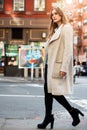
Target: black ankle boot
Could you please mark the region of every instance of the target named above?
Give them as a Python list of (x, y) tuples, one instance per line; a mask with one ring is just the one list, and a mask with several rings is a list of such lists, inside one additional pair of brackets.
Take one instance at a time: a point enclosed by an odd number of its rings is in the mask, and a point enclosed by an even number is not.
[(77, 126), (80, 122), (79, 113), (82, 117), (83, 116), (85, 115), (79, 110), (75, 108), (72, 108), (71, 112), (70, 110), (70, 113), (73, 119), (72, 125), (75, 126)]
[(41, 129), (45, 129), (49, 123), (51, 124), (50, 127), (50, 129), (53, 129), (54, 122), (54, 118), (53, 115), (48, 115), (50, 116), (45, 116), (44, 121), (40, 124), (37, 125), (37, 128)]

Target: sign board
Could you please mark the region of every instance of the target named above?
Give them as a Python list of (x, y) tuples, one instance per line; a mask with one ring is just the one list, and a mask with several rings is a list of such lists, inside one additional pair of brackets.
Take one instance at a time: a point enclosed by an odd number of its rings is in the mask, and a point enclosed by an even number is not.
[(34, 44), (36, 43), (32, 43), (31, 45), (21, 45), (19, 51), (19, 68), (23, 68), (27, 67), (28, 68), (32, 68), (32, 64), (33, 66), (33, 68), (38, 68), (36, 67), (41, 68), (42, 65), (43, 67), (44, 57), (44, 47), (39, 44), (41, 43), (36, 44), (38, 43)]

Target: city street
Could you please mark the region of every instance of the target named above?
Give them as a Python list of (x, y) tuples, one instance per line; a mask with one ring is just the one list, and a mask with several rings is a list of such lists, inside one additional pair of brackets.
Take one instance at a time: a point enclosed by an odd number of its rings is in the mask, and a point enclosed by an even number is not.
[[(53, 130), (87, 130), (87, 0), (0, 0), (0, 130), (37, 130), (37, 124), (43, 123), (45, 116), (44, 91), (44, 73), (47, 66), (49, 76), (47, 77), (49, 82), (49, 90), (52, 89), (56, 95), (57, 91), (55, 90), (70, 92), (72, 86), (69, 86), (69, 81), (73, 76), (74, 87), (73, 94), (69, 95), (64, 95), (71, 105), (69, 112), (65, 109), (54, 99), (52, 113), (54, 117), (54, 122), (53, 122), (53, 118), (48, 121), (49, 123), (46, 129), (50, 130), (52, 124), (54, 123)], [(76, 127), (72, 126), (74, 118), (78, 123), (79, 119), (80, 117), (80, 123)], [(60, 72), (56, 73), (59, 69), (61, 71), (61, 75), (59, 75)], [(53, 88), (51, 88), (50, 84), (54, 83)], [(62, 101), (66, 107), (67, 106), (63, 99)], [(61, 78), (57, 80), (60, 82), (56, 82), (58, 77)], [(57, 87), (57, 83), (61, 85)], [(80, 116), (84, 114), (84, 117)], [(71, 59), (73, 60), (71, 64)], [(52, 77), (52, 82), (51, 79), (51, 75)], [(67, 86), (63, 85), (67, 84)], [(81, 112), (77, 110), (81, 110)]]
[[(4, 77), (0, 77), (0, 130), (15, 130), (19, 129), (23, 130), (36, 129), (37, 124), (41, 122), (43, 120), (44, 116), (44, 100), (43, 85), (43, 81), (39, 80), (31, 81), (28, 79), (18, 78)], [(87, 130), (87, 77), (80, 77), (76, 79), (76, 83), (74, 85), (74, 93), (71, 95), (66, 96), (66, 97), (70, 102), (73, 106), (78, 108), (83, 112), (85, 116), (84, 118), (80, 116), (81, 118), (81, 124), (74, 128), (71, 124), (72, 122), (72, 120), (70, 116), (66, 110), (59, 104), (55, 101), (54, 100), (53, 108), (54, 118), (55, 116), (54, 130), (55, 128), (58, 130)]]

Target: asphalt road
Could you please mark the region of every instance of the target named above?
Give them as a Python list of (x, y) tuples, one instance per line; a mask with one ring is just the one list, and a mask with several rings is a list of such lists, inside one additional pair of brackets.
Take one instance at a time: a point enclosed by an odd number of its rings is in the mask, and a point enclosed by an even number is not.
[[(42, 83), (37, 81), (38, 82), (13, 82), (11, 79), (11, 82), (5, 81), (4, 80), (0, 82), (0, 119), (11, 120), (12, 122), (12, 119), (17, 120), (25, 120), (27, 124), (28, 119), (29, 121), (29, 123), (33, 121), (36, 123), (35, 126), (39, 121), (43, 120), (44, 114), (44, 100), (43, 85), (43, 81)], [(87, 126), (87, 83), (85, 83), (82, 79), (83, 83), (82, 83), (80, 79), (78, 83), (78, 79), (77, 82), (74, 86), (74, 92), (72, 95), (66, 96), (67, 100), (70, 102), (73, 107), (77, 107), (78, 108), (85, 114), (85, 119), (81, 122)], [(59, 122), (64, 121), (65, 121), (66, 126), (67, 130), (68, 130), (67, 125), (67, 123), (70, 123), (71, 125), (71, 118), (67, 111), (59, 104), (54, 100), (53, 108), (53, 112), (56, 120), (55, 123), (57, 128), (57, 125), (61, 127), (62, 124), (58, 125)], [(86, 130), (87, 127), (82, 126), (81, 129)], [(68, 129), (71, 130), (73, 129)], [(77, 130), (79, 129), (74, 129)], [(70, 126), (69, 128), (71, 128)], [(64, 130), (66, 130), (65, 128)]]
[[(36, 117), (44, 115), (44, 97), (43, 88), (43, 84), (35, 83), (8, 83), (4, 82), (6, 83), (0, 83), (0, 117), (3, 118), (36, 118)], [(79, 108), (83, 111), (86, 112), (87, 110), (87, 85), (85, 84), (76, 84), (74, 87), (74, 94), (66, 97), (74, 107), (76, 107), (75, 106)], [(57, 113), (65, 112), (65, 111), (60, 104), (58, 104), (54, 99), (53, 110), (54, 108), (54, 113), (59, 112)]]

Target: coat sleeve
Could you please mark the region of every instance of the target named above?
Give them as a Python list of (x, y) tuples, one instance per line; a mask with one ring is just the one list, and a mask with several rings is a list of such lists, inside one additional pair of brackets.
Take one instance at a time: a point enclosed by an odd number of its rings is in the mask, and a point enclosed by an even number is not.
[(64, 50), (62, 62), (61, 71), (62, 71), (67, 73), (68, 71), (70, 62), (73, 57), (73, 30), (71, 25), (65, 25), (63, 31), (63, 38), (64, 46)]

